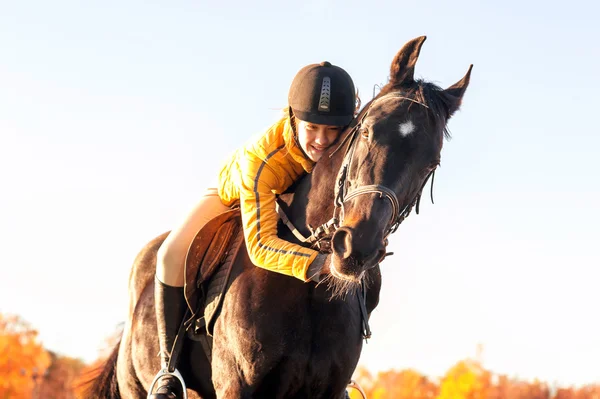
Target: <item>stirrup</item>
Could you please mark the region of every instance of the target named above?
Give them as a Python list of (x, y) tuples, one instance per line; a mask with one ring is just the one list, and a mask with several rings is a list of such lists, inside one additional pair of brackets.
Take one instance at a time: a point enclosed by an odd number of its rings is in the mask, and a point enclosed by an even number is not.
[(355, 380), (350, 380), (350, 381), (347, 386), (349, 388), (355, 389), (359, 391), (362, 396), (363, 399), (367, 399), (367, 396), (363, 389), (361, 388)]
[(167, 376), (171, 376), (178, 380), (181, 385), (183, 389), (183, 399), (187, 399), (187, 391), (185, 383), (179, 371), (176, 369), (172, 372), (168, 372), (168, 368), (164, 368), (159, 371), (153, 380), (150, 387), (148, 391), (147, 399), (153, 394), (154, 387), (160, 378)]

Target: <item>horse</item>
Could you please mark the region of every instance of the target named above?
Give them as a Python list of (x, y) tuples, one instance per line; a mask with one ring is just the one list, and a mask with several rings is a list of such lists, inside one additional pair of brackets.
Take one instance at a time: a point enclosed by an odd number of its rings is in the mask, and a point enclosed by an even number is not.
[[(415, 65), (426, 37), (422, 36), (407, 42), (398, 52), (391, 63), (389, 81), (376, 96), (364, 106), (336, 143), (317, 163), (312, 173), (302, 178), (290, 192), (280, 196), (283, 211), (289, 221), (279, 224), (281, 238), (321, 248), (332, 253), (328, 276), (321, 283), (305, 282), (256, 267), (250, 260), (243, 244), (234, 261), (241, 271), (234, 279), (224, 297), (221, 312), (214, 325), (212, 357), (207, 356), (199, 342), (188, 340), (184, 343), (178, 368), (185, 379), (190, 397), (230, 399), (239, 398), (345, 398), (346, 387), (359, 361), (367, 319), (378, 303), (382, 279), (379, 264), (386, 256), (387, 239), (419, 203), (424, 186), (439, 165), (444, 138), (450, 138), (446, 123), (459, 108), (470, 80), (472, 63), (463, 78), (445, 90), (430, 82), (414, 78)], [(87, 395), (93, 398), (145, 398), (155, 372), (160, 368), (153, 293), (156, 253), (167, 233), (148, 243), (135, 259), (129, 279), (130, 298), (128, 316), (121, 338)]]

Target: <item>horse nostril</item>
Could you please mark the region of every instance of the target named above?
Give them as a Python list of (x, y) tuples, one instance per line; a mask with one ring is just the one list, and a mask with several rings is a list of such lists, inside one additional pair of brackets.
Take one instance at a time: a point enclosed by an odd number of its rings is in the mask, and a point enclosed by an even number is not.
[(332, 246), (333, 250), (337, 255), (343, 259), (350, 257), (352, 250), (352, 237), (350, 229), (346, 227), (340, 227), (335, 233), (332, 239)]

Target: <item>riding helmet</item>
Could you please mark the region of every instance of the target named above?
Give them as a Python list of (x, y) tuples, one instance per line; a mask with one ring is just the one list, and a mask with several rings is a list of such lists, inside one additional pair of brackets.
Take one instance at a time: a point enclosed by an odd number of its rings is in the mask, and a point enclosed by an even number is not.
[(298, 72), (293, 80), (289, 91), (288, 102), (294, 115), (299, 119), (311, 123), (338, 126), (348, 125), (353, 118), (356, 106), (356, 94), (354, 84), (349, 74), (342, 68), (325, 61), (319, 64), (307, 65)]

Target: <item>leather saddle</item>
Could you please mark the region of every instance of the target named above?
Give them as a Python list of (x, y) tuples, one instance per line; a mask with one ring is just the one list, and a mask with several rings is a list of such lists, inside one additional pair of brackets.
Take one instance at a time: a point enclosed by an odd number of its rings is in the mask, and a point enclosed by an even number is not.
[(187, 304), (192, 314), (196, 314), (198, 307), (204, 305), (198, 301), (203, 299), (203, 288), (215, 273), (219, 266), (223, 265), (226, 259), (233, 261), (232, 252), (236, 254), (239, 249), (240, 243), (234, 248), (230, 245), (235, 238), (243, 237), (239, 208), (234, 208), (216, 216), (211, 220), (197, 233), (188, 250), (186, 258), (184, 292)]
[[(209, 336), (209, 326), (206, 320), (212, 321), (211, 328), (218, 315), (223, 296), (230, 279), (231, 270), (241, 245), (244, 241), (239, 208), (233, 208), (214, 217), (200, 229), (192, 241), (187, 252), (184, 270), (185, 274), (184, 291), (185, 300), (189, 309), (179, 328), (171, 353), (171, 361), (176, 365), (186, 337), (200, 342), (209, 360), (212, 356), (212, 336)], [(213, 304), (210, 308), (209, 317), (205, 313), (208, 307), (206, 291), (212, 290), (218, 294), (213, 296)], [(206, 327), (206, 333), (201, 332), (202, 327)]]

